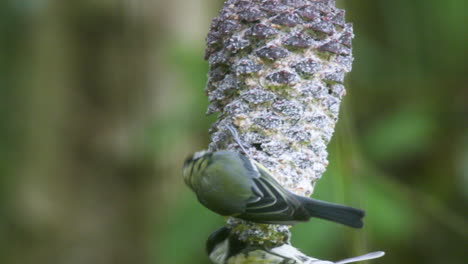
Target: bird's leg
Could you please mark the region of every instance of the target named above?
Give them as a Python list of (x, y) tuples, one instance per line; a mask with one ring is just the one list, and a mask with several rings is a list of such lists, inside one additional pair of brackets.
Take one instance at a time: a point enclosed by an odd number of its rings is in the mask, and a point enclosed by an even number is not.
[(226, 125), (226, 127), (230, 132), (234, 140), (239, 146), (246, 155), (250, 158), (251, 158), (249, 154), (244, 147), (240, 139), (236, 129), (230, 124), (228, 125)]

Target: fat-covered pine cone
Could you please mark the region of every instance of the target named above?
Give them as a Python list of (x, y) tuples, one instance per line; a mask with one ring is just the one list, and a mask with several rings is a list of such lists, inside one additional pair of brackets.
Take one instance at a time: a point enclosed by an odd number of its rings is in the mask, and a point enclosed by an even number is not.
[(309, 196), (313, 189), (313, 185), (320, 177), (328, 164), (326, 146), (330, 140), (338, 117), (340, 101), (345, 92), (343, 84), (344, 74), (351, 70), (352, 57), (351, 52), (351, 41), (353, 37), (352, 25), (344, 23), (344, 11), (336, 8), (333, 0), (227, 0), (218, 17), (213, 20), (207, 39), (206, 57), (210, 66), (209, 77), (206, 89), (210, 102), (208, 114), (219, 112), (219, 118), (211, 130), (212, 137), (211, 150), (226, 149), (239, 149), (224, 126), (234, 124), (238, 131), (241, 139), (249, 149), (249, 154), (272, 171), (283, 186), (296, 193)]

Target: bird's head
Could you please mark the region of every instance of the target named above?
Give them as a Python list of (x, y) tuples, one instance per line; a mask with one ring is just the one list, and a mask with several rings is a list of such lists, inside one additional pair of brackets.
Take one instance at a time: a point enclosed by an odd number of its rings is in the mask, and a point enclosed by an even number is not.
[(210, 154), (210, 152), (204, 150), (202, 151), (196, 152), (185, 160), (183, 167), (183, 175), (184, 181), (190, 188), (191, 186), (192, 178), (198, 173), (199, 173), (200, 168), (198, 167), (197, 169), (196, 164), (203, 158), (208, 154)]

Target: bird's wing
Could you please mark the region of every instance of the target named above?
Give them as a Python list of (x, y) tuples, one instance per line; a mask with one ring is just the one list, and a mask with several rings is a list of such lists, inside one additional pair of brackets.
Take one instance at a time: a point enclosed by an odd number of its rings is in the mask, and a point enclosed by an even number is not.
[(254, 187), (257, 191), (254, 192), (254, 196), (248, 202), (243, 216), (259, 222), (288, 222), (292, 219), (294, 212), (298, 206), (299, 202), (271, 176), (270, 172), (260, 164), (254, 161), (252, 162), (259, 173), (259, 177), (253, 178)]
[(276, 214), (283, 213), (288, 210), (288, 205), (286, 200), (278, 190), (267, 181), (262, 178), (252, 179), (257, 188), (263, 195), (262, 197), (258, 196), (256, 197), (257, 199), (247, 204), (246, 213), (255, 214)]
[(336, 262), (336, 264), (341, 264), (350, 263), (367, 260), (378, 258), (379, 258), (385, 255), (385, 252), (381, 251), (376, 251), (378, 252), (373, 252), (360, 256), (350, 258), (346, 259)]

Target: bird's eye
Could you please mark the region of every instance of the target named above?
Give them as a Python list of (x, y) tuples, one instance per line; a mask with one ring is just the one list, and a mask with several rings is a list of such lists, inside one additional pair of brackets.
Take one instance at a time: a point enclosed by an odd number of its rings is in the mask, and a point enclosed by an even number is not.
[(186, 168), (193, 160), (193, 156), (189, 156), (191, 157), (186, 158), (184, 162), (183, 167)]

